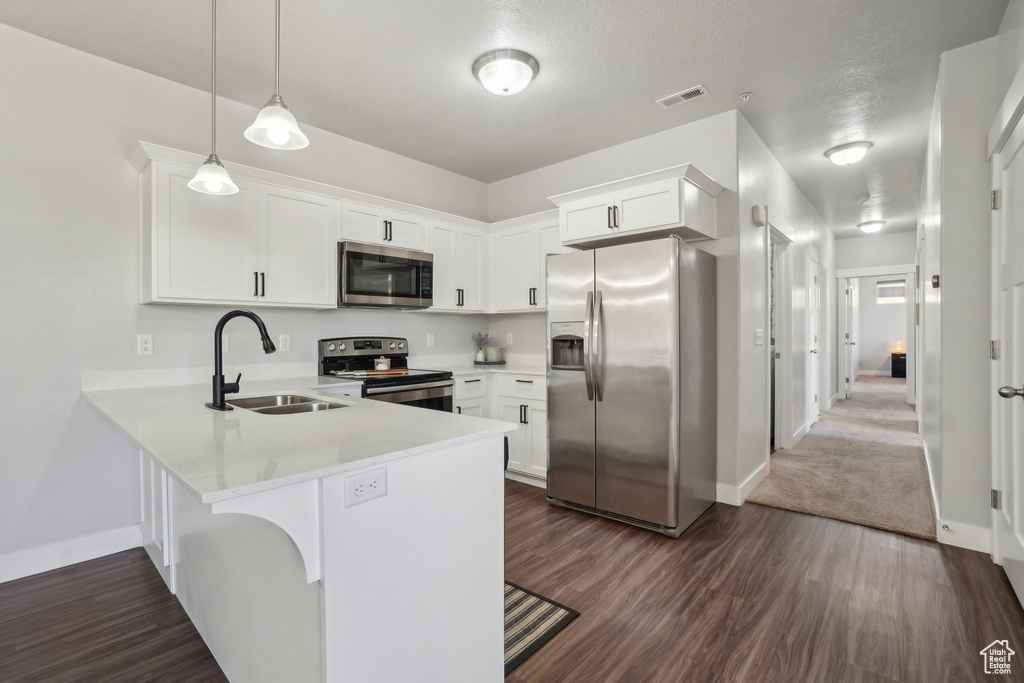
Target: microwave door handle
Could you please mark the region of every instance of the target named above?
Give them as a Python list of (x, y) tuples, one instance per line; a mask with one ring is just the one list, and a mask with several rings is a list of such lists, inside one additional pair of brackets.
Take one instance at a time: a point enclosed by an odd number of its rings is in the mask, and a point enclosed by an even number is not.
[(593, 309), (592, 333), (593, 341), (591, 346), (594, 356), (592, 360), (592, 371), (595, 397), (597, 401), (603, 401), (603, 380), (600, 369), (601, 361), (601, 350), (600, 346), (601, 336), (602, 293), (599, 289), (596, 293)]
[(591, 401), (594, 399), (594, 388), (592, 378), (591, 355), (592, 349), (591, 334), (593, 315), (593, 309), (594, 297), (593, 292), (588, 292), (584, 318), (584, 338), (586, 345), (585, 353), (583, 355), (584, 374), (588, 400)]

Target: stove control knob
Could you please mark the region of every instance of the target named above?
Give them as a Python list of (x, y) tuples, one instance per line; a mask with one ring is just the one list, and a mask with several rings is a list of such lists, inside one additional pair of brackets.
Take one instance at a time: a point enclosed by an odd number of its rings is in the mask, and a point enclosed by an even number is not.
[(335, 349), (336, 348), (334, 343), (330, 343), (332, 344), (329, 344), (328, 349), (330, 351), (334, 351)]
[(389, 349), (393, 350), (396, 348), (396, 344), (393, 342), (391, 342), (389, 346)]
[(398, 349), (400, 350), (404, 348), (404, 343), (400, 342), (398, 345)]
[(339, 346), (339, 350), (344, 351), (346, 348), (346, 344), (344, 343), (340, 343)]

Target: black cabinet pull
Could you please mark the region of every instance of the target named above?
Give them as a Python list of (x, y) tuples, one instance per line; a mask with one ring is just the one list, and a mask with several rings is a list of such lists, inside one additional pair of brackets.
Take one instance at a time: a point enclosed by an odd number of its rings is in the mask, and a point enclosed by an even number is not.
[(456, 290), (457, 292), (457, 306), (464, 306), (464, 290), (460, 288)]
[(261, 297), (265, 297), (265, 272), (261, 272), (260, 274), (261, 286), (261, 291), (260, 295)]
[(473, 379), (469, 380), (465, 380), (464, 382), (465, 384), (474, 383), (478, 383), (482, 381), (481, 379)]
[(522, 406), (522, 411), (523, 415), (522, 422), (524, 424), (529, 424), (528, 419), (528, 408), (527, 404)]
[(608, 205), (607, 209), (608, 213), (607, 222), (609, 229), (613, 229), (613, 217), (612, 219), (613, 207)]
[(387, 237), (387, 241), (393, 241), (393, 223), (390, 219), (387, 222), (387, 229), (388, 233)]
[(532, 384), (534, 382), (531, 380), (526, 380), (516, 379), (515, 382), (518, 383)]
[(385, 218), (385, 220), (383, 220), (383, 241), (388, 241), (388, 222)]
[(525, 405), (521, 404), (520, 404), (519, 408), (520, 416), (520, 424), (525, 424), (525, 417), (524, 413), (525, 409)]
[(531, 287), (529, 290), (529, 305), (537, 305), (536, 294), (537, 288)]
[(614, 226), (616, 228), (620, 227), (619, 224), (619, 207), (617, 206), (613, 206)]
[(462, 409), (461, 406), (457, 406), (456, 409), (458, 414), (460, 414), (462, 413)]
[(254, 271), (254, 291), (253, 296), (259, 296), (259, 290), (258, 271)]

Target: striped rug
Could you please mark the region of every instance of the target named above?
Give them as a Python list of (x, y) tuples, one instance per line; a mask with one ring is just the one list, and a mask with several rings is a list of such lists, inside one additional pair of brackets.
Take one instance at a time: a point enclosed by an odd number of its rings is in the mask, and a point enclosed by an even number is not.
[(537, 651), (579, 614), (578, 612), (549, 600), (509, 582), (505, 582), (504, 595), (504, 644), (505, 674), (508, 674)]

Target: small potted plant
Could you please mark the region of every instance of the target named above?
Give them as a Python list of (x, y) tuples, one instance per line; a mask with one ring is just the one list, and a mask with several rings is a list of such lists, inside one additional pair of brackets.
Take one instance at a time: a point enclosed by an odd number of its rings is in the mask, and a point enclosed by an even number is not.
[(478, 332), (473, 334), (471, 338), (477, 350), (476, 355), (476, 361), (480, 362), (484, 362), (484, 349), (492, 340), (488, 334)]

